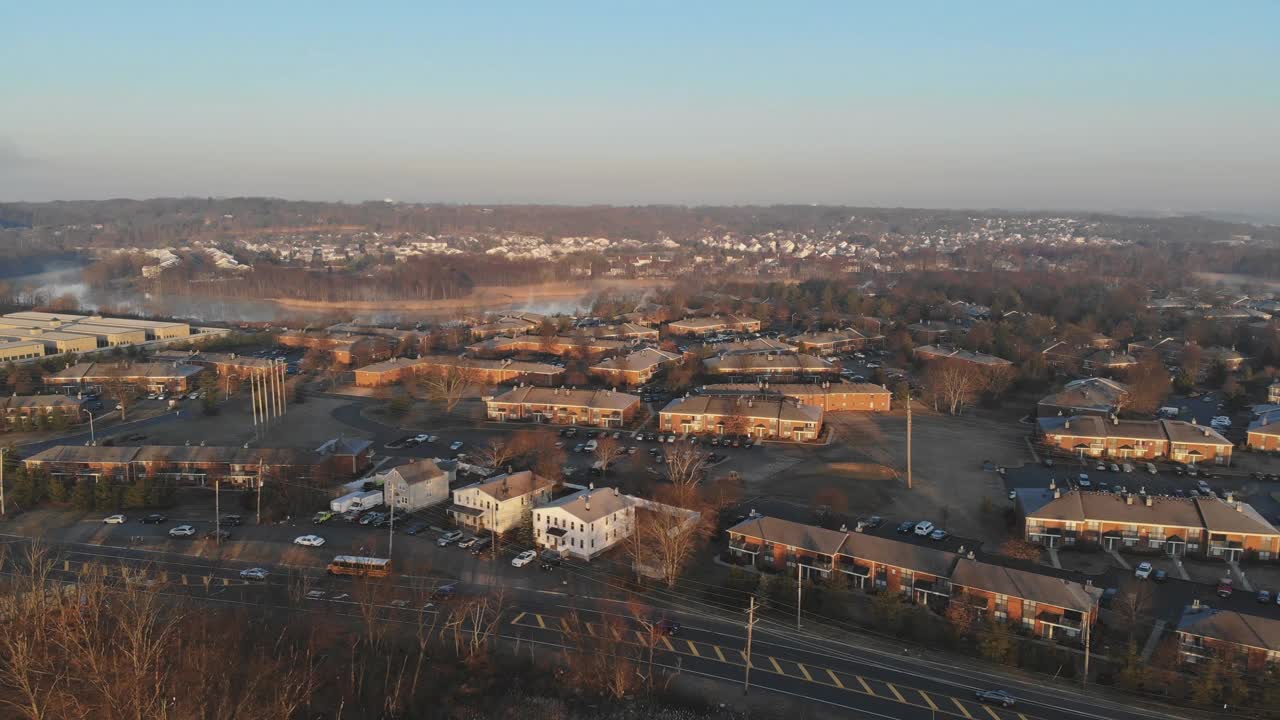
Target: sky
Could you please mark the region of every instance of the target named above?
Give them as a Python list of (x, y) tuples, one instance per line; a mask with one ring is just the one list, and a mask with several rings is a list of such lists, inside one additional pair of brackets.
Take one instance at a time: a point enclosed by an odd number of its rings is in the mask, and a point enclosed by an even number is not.
[(1154, 2), (771, 2), (367, 2), (86, 2), (63, 0), (0, 9), (0, 201), (129, 197), (258, 195), (317, 200), (485, 203), (728, 204), (809, 203), (922, 207), (1277, 212), (1280, 198), (1280, 1)]

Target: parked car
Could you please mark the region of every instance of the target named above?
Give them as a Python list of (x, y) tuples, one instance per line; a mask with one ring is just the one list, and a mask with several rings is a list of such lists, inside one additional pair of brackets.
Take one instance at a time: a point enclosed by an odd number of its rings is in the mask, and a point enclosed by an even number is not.
[(1166, 571), (1161, 569), (1156, 569), (1153, 575), (1154, 582), (1159, 583), (1165, 582), (1168, 578), (1168, 575)]
[(860, 518), (856, 523), (855, 527), (859, 532), (877, 528), (883, 524), (883, 517), (876, 515), (874, 515), (867, 518)]
[(464, 443), (461, 441), (455, 441), (449, 445), (449, 449), (455, 451), (459, 450), (464, 447)]
[(420, 520), (411, 523), (404, 528), (403, 532), (408, 535), (415, 535), (428, 528), (428, 523)]
[(475, 545), (478, 539), (474, 536), (470, 536), (458, 542), (458, 547), (465, 550), (470, 548)]
[(1266, 590), (1259, 590), (1256, 595), (1256, 601), (1261, 604), (1270, 604), (1272, 599), (1270, 591)]
[(934, 525), (929, 521), (921, 521), (914, 527), (914, 533), (919, 536), (929, 536), (934, 530)]
[(219, 521), (219, 525), (226, 526), (238, 527), (242, 525), (243, 521), (242, 517), (240, 515), (230, 514), (228, 515), (223, 515)]
[(1104, 472), (1107, 470), (1107, 466), (1103, 461), (1098, 461), (1095, 466), (1095, 470), (1099, 472)]
[(485, 553), (492, 543), (492, 539), (489, 537), (477, 538), (476, 542), (470, 547), (471, 554), (479, 556)]
[(170, 529), (169, 532), (170, 537), (178, 538), (179, 537), (190, 537), (196, 535), (196, 529), (192, 526), (187, 524), (183, 524)]
[(1219, 597), (1226, 598), (1230, 597), (1234, 591), (1234, 584), (1232, 578), (1223, 578), (1218, 584), (1216, 592)]
[(1017, 703), (1016, 698), (1006, 691), (997, 689), (995, 690), (979, 690), (975, 692), (975, 696), (978, 701), (987, 704), (997, 704), (1005, 708), (1013, 707)]
[(1090, 488), (1092, 484), (1089, 475), (1086, 473), (1079, 473), (1077, 480), (1079, 487), (1084, 488)]
[(1134, 576), (1139, 579), (1145, 579), (1149, 578), (1153, 570), (1152, 563), (1144, 561), (1137, 566), (1134, 571)]
[(549, 571), (562, 564), (562, 556), (557, 552), (550, 549), (544, 549), (539, 555), (540, 565), (540, 569), (544, 571)]
[(312, 524), (321, 524), (331, 519), (334, 515), (333, 511), (324, 510), (316, 513), (313, 517)]
[(511, 564), (514, 567), (523, 567), (533, 561), (537, 557), (537, 553), (532, 550), (527, 550), (522, 552), (512, 559)]
[(459, 540), (463, 537), (463, 532), (456, 530), (446, 532), (439, 537), (436, 544), (440, 547), (445, 547)]
[(114, 514), (103, 519), (103, 524), (124, 524), (126, 521), (126, 517), (122, 514)]
[(243, 570), (239, 573), (240, 578), (248, 580), (265, 581), (269, 575), (269, 571), (263, 568), (257, 567), (259, 568), (251, 568)]
[(432, 599), (441, 602), (450, 600), (456, 595), (457, 589), (456, 584), (448, 584), (437, 587), (432, 594)]
[(295, 537), (294, 544), (311, 547), (319, 547), (325, 545), (325, 539), (316, 535), (304, 535), (296, 538)]
[(946, 539), (949, 535), (949, 533), (943, 529), (935, 529), (929, 536), (931, 540), (936, 541), (941, 541)]
[(898, 525), (896, 532), (899, 534), (908, 534), (912, 532), (917, 524), (913, 521), (904, 521)]

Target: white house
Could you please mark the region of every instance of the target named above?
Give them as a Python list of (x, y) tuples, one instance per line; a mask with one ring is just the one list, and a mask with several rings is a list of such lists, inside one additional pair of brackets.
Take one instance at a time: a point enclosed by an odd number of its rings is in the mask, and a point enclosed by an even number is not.
[(564, 554), (588, 560), (629, 537), (635, 528), (635, 508), (638, 503), (635, 498), (622, 494), (616, 489), (584, 490), (535, 508), (533, 516), (534, 540), (537, 547), (554, 549)]
[(551, 499), (554, 485), (553, 481), (526, 471), (504, 474), (453, 490), (453, 505), (447, 510), (459, 526), (470, 528), (474, 531), (489, 530), (505, 533), (518, 527), (522, 521), (525, 512)]
[(379, 474), (378, 478), (383, 482), (384, 501), (398, 510), (409, 512), (448, 501), (449, 497), (449, 487), (456, 471), (443, 469), (430, 459), (421, 459), (408, 462), (394, 467)]

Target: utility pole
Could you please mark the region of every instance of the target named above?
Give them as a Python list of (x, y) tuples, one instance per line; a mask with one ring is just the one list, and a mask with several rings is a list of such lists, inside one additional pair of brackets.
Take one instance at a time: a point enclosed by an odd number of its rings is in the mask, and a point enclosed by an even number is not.
[(797, 571), (797, 595), (796, 618), (796, 628), (800, 631), (801, 625), (802, 584), (802, 567), (798, 553), (796, 557)]
[(907, 489), (913, 489), (912, 468), (912, 421), (911, 398), (910, 388), (908, 388), (906, 402), (907, 416), (906, 435), (906, 471)]
[(89, 418), (90, 429), (91, 433), (91, 445), (96, 445), (96, 438), (94, 428), (94, 418), (93, 414), (89, 410), (85, 408), (81, 408), (81, 411), (86, 414)]
[(749, 677), (751, 666), (751, 653), (753, 632), (755, 621), (755, 598), (754, 594), (750, 599), (749, 616), (747, 628), (746, 659), (744, 675), (744, 696), (749, 692)]
[(1082, 674), (1082, 690), (1087, 689), (1090, 655), (1090, 647), (1091, 613), (1086, 613), (1084, 620), (1085, 624), (1084, 633), (1084, 671)]
[(251, 407), (253, 415), (254, 431), (255, 438), (259, 437), (258, 409), (256, 395), (256, 386), (253, 380), (252, 371), (249, 375), (249, 380), (251, 395)]
[(496, 507), (497, 503), (495, 500), (494, 506), (491, 510), (491, 543), (492, 559), (496, 561), (497, 553), (498, 537), (496, 531)]
[(392, 558), (393, 545), (394, 541), (394, 525), (396, 508), (395, 499), (396, 484), (394, 480), (389, 481), (389, 488), (391, 497), (390, 508), (389, 536), (388, 553), (388, 559)]
[(220, 479), (215, 476), (215, 542), (220, 545), (221, 544), (220, 525)]
[(256, 524), (261, 525), (261, 503), (263, 480), (263, 462), (260, 458), (259, 468), (257, 494), (256, 511)]
[(3, 517), (6, 513), (4, 490), (4, 477), (5, 455), (6, 449), (0, 446), (0, 517)]

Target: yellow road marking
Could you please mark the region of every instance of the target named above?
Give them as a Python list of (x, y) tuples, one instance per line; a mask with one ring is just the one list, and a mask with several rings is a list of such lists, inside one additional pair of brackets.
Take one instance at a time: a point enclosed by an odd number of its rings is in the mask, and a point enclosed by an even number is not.
[(931, 709), (931, 710), (936, 711), (939, 709), (931, 697), (925, 692), (921, 690), (916, 690), (922, 697)]
[(543, 618), (540, 614), (534, 614), (533, 616), (536, 620), (538, 624), (541, 629), (546, 629), (546, 625)]
[(560, 622), (564, 632), (567, 633), (571, 632), (571, 628), (569, 624), (565, 618), (561, 617)]
[(642, 632), (638, 630), (634, 631), (638, 643), (642, 645), (648, 645), (648, 637)]
[(802, 664), (796, 663), (801, 672), (804, 676), (807, 681), (813, 682), (813, 678), (807, 668)]
[(586, 626), (588, 633), (594, 637), (597, 634), (593, 623), (587, 622)]
[(994, 720), (1002, 720), (999, 714), (996, 713), (991, 707), (984, 705), (982, 707), (987, 711)]
[(827, 672), (834, 684), (839, 688), (844, 689), (845, 687), (844, 685), (837, 675), (831, 669), (827, 669)]
[(877, 695), (870, 686), (865, 679), (860, 676), (856, 676), (857, 680), (859, 681), (863, 688), (866, 694), (873, 695)]
[(1024, 716), (1026, 715), (1020, 713), (1016, 713), (1017, 717), (1021, 720), (1028, 720), (1027, 716)]
[(690, 640), (686, 640), (687, 643), (692, 654), (697, 657), (702, 657), (696, 646), (694, 642)]
[(774, 657), (768, 655), (768, 658), (772, 664), (778, 674), (785, 675), (785, 673), (780, 665)]
[(527, 615), (527, 612), (521, 612), (512, 620), (512, 624), (519, 624), (522, 619)]
[(622, 635), (618, 628), (614, 627), (610, 627), (611, 633), (616, 641), (622, 641)]
[(719, 646), (712, 646), (715, 651), (718, 658), (721, 662), (728, 662), (721, 650)]
[(970, 720), (973, 720), (973, 717), (964, 705), (956, 698), (952, 697), (952, 701), (964, 716)]
[(755, 667), (750, 661), (750, 659), (745, 650), (738, 651), (739, 655), (743, 658), (744, 664), (749, 667)]
[(659, 638), (664, 645), (665, 645), (666, 649), (671, 651), (675, 651), (674, 647), (668, 638), (660, 635)]
[(908, 702), (906, 700), (893, 684), (885, 682), (886, 685), (891, 691), (900, 703), (906, 704)]

